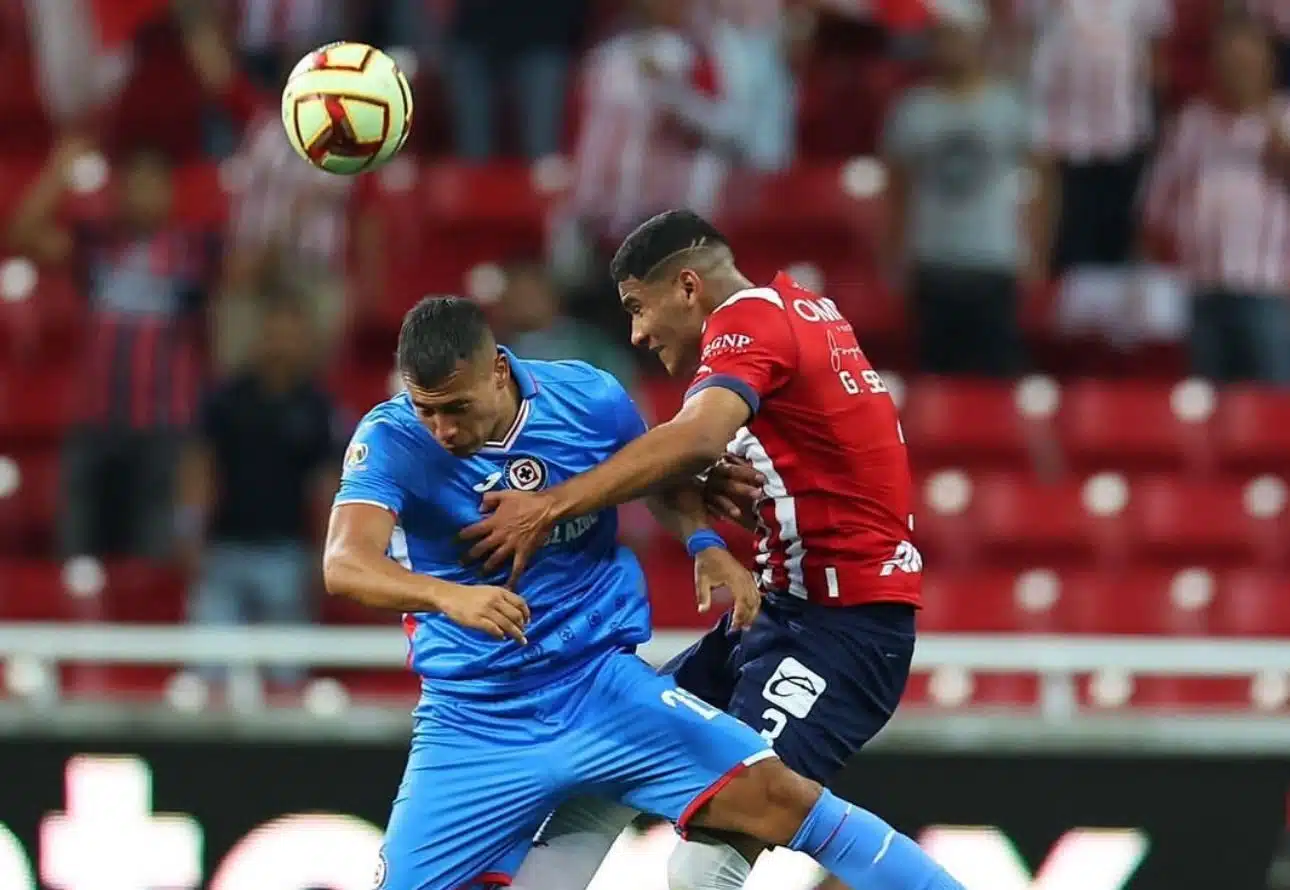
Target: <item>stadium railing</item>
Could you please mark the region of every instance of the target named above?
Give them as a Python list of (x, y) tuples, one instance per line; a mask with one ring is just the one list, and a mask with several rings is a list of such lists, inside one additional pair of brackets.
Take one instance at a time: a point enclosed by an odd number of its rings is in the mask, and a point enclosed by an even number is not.
[[(1105, 748), (1113, 751), (1140, 744), (1156, 751), (1283, 751), (1290, 747), (1290, 714), (1255, 710), (1189, 713), (1089, 708), (1080, 704), (1079, 678), (1111, 670), (1131, 676), (1253, 678), (1263, 675), (1290, 677), (1290, 646), (1279, 640), (1197, 638), (1079, 637), (1053, 635), (927, 634), (920, 637), (915, 658), (916, 671), (1038, 676), (1041, 690), (1037, 708), (904, 708), (879, 741), (904, 748), (969, 749)], [(295, 665), (326, 670), (398, 670), (406, 665), (406, 643), (399, 629), (379, 627), (237, 628), (92, 624), (0, 623), (0, 667), (35, 666), (45, 671), (61, 665), (166, 665), (223, 664), (245, 677), (264, 665)], [(407, 734), (411, 687), (406, 700), (365, 701), (362, 697), (323, 707), (251, 707), (238, 713), (190, 708), (188, 714), (165, 701), (139, 702), (63, 700), (57, 694), (0, 702), (0, 729), (149, 729), (161, 734), (205, 727), (278, 736), (319, 733), (347, 738), (392, 738)], [(652, 663), (661, 663), (697, 639), (694, 632), (659, 631), (641, 652)]]

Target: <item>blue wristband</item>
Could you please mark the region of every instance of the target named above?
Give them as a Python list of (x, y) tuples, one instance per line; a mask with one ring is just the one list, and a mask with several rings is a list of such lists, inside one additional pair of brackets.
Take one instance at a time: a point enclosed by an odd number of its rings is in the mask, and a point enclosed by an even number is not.
[(725, 541), (716, 531), (706, 528), (702, 528), (690, 535), (685, 542), (686, 550), (691, 558), (696, 557), (701, 551), (713, 547), (728, 549)]

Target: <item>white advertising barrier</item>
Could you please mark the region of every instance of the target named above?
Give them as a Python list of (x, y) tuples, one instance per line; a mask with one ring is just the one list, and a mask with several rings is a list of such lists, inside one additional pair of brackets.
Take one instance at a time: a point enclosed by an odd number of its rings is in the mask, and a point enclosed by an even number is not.
[[(373, 890), (382, 832), (376, 825), (357, 816), (321, 813), (287, 814), (253, 827), (223, 855), (210, 875), (203, 874), (203, 826), (190, 814), (152, 812), (152, 772), (141, 758), (78, 756), (66, 763), (65, 810), (46, 814), (41, 822), (35, 868), (17, 837), (0, 824), (0, 887), (9, 890), (155, 890), (183, 890)], [(1073, 828), (1058, 840), (1038, 870), (1032, 874), (1003, 830), (992, 827), (932, 826), (921, 833), (920, 842), (971, 890), (1124, 890), (1149, 850), (1148, 838), (1138, 829)], [(592, 890), (666, 890), (666, 861), (677, 840), (671, 828), (660, 826), (642, 835), (624, 834), (595, 880)], [(810, 890), (822, 876), (818, 867), (802, 854), (778, 850), (759, 861), (747, 890)]]

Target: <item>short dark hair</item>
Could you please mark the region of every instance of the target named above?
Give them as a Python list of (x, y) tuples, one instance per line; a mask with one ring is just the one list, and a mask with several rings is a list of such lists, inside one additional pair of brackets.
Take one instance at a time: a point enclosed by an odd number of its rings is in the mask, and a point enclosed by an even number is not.
[(644, 280), (665, 260), (682, 251), (697, 247), (728, 247), (728, 241), (717, 228), (703, 218), (689, 210), (670, 210), (648, 219), (626, 237), (612, 259), (609, 269), (614, 281), (620, 283), (630, 278)]
[(492, 334), (483, 311), (475, 302), (460, 296), (425, 297), (405, 314), (400, 331), (397, 349), (397, 366), (400, 373), (416, 386), (428, 388), (437, 386), (454, 373), (459, 363), (473, 359), (483, 347), (492, 342)]

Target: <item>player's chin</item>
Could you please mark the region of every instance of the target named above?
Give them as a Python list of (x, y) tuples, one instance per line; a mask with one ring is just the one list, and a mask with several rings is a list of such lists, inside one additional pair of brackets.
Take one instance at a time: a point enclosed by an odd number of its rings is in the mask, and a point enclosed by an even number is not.
[(676, 376), (681, 371), (680, 364), (676, 359), (675, 355), (671, 350), (661, 347), (654, 352), (667, 373), (672, 376)]

